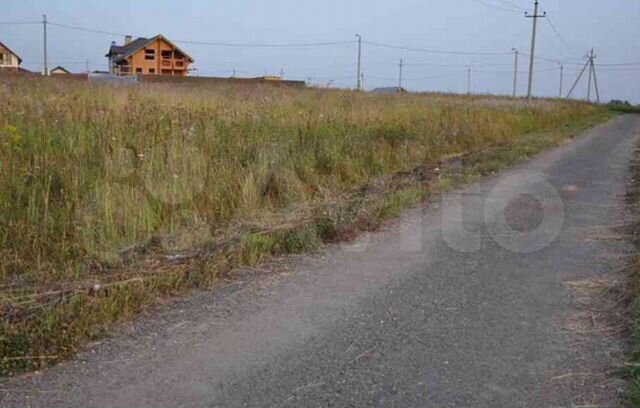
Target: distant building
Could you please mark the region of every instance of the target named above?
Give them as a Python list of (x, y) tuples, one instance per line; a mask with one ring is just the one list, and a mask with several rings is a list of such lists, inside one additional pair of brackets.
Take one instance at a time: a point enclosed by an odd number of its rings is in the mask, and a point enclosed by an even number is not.
[(406, 93), (409, 92), (405, 89), (401, 87), (379, 87), (381, 88), (376, 88), (372, 91), (373, 93), (384, 94)]
[(254, 78), (256, 79), (264, 81), (281, 81), (283, 77), (279, 76), (267, 75), (266, 76), (258, 77)]
[(22, 59), (14, 52), (8, 47), (1, 42), (0, 43), (0, 70), (9, 70), (18, 72), (20, 70), (20, 66)]
[(60, 65), (50, 70), (50, 74), (53, 75), (68, 75), (72, 73)]
[(150, 39), (140, 38), (133, 40), (131, 36), (126, 36), (124, 45), (118, 45), (112, 42), (109, 52), (106, 56), (109, 60), (109, 73), (121, 76), (142, 74), (147, 75), (180, 76), (187, 76), (190, 64), (195, 60), (167, 39), (160, 34)]

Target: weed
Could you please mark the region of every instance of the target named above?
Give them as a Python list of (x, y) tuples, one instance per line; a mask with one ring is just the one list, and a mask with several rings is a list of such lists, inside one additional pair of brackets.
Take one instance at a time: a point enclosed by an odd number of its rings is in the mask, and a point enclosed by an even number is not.
[(111, 325), (154, 303), (159, 296), (174, 295), (189, 287), (209, 287), (238, 265), (255, 265), (269, 255), (310, 251), (322, 243), (352, 238), (358, 230), (375, 229), (382, 219), (391, 217), (430, 194), (432, 186), (417, 179), (376, 189), (375, 182), (464, 152), (485, 151), (468, 157), (462, 164), (463, 171), (438, 187), (443, 190), (516, 162), (557, 143), (589, 123), (605, 119), (609, 114), (604, 108), (573, 101), (516, 102), (499, 98), (470, 98), (442, 95), (405, 95), (394, 99), (362, 93), (219, 86), (199, 89), (166, 85), (115, 87), (46, 79), (0, 81), (5, 101), (0, 107), (0, 302), (3, 307), (0, 322), (0, 371), (6, 373), (39, 366), (69, 355), (84, 339), (97, 337)]

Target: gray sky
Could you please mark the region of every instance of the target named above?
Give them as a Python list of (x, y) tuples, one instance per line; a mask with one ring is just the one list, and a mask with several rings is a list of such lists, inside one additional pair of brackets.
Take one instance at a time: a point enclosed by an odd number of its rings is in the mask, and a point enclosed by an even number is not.
[[(161, 33), (170, 39), (236, 43), (293, 43), (355, 41), (355, 33), (361, 34), (364, 41), (428, 49), (473, 52), (510, 52), (513, 46), (528, 54), (531, 35), (531, 19), (524, 18), (522, 10), (533, 8), (533, 0), (246, 0), (155, 1), (93, 0), (4, 0), (1, 22), (40, 20), (45, 12), (51, 22), (137, 36), (151, 36)], [(599, 66), (598, 76), (603, 101), (614, 98), (640, 102), (640, 0), (541, 0), (541, 8), (551, 18), (540, 20), (537, 56), (565, 60), (565, 94), (577, 74), (588, 48), (594, 47), (600, 64), (638, 63), (632, 66)], [(365, 43), (363, 50), (363, 67), (366, 88), (397, 85), (399, 58), (406, 60), (404, 86), (409, 89), (466, 92), (467, 76), (464, 65), (473, 64), (472, 87), (474, 92), (510, 94), (512, 85), (513, 55), (447, 55), (377, 47)], [(345, 87), (355, 86), (356, 44), (349, 44), (310, 48), (235, 48), (179, 43), (180, 47), (193, 56), (201, 75), (229, 76), (234, 67), (239, 75), (254, 76), (285, 72), (285, 77), (296, 79), (312, 78), (313, 83), (327, 83), (333, 78), (335, 85)], [(112, 40), (122, 43), (123, 37), (85, 32), (49, 26), (49, 66), (62, 65), (73, 71), (84, 71), (87, 58), (92, 69), (106, 69), (106, 53)], [(42, 27), (38, 25), (0, 25), (0, 40), (22, 56), (25, 69), (41, 70), (42, 65)], [(536, 67), (535, 95), (556, 96), (559, 90), (559, 65), (554, 62), (539, 60)], [(520, 62), (519, 94), (526, 92), (527, 59), (522, 55)], [(586, 96), (586, 77), (575, 93), (579, 97)], [(555, 33), (550, 22), (555, 26), (560, 36)]]

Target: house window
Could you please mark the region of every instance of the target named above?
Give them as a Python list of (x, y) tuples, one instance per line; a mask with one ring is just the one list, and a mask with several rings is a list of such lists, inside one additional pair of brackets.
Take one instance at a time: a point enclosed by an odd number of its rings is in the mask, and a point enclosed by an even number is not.
[(150, 68), (149, 70), (149, 74), (155, 74), (155, 70), (154, 68)]
[(0, 53), (0, 64), (4, 64), (5, 62), (5, 58), (4, 53)]
[(155, 58), (155, 50), (151, 49), (145, 49), (145, 60), (154, 60)]
[(139, 67), (137, 68), (136, 69), (136, 73), (141, 74), (143, 73), (143, 69)]
[(162, 75), (171, 75), (172, 73), (172, 71), (168, 69), (164, 69), (161, 71)]
[(172, 51), (168, 50), (163, 50), (161, 53), (163, 59), (171, 59), (172, 55)]

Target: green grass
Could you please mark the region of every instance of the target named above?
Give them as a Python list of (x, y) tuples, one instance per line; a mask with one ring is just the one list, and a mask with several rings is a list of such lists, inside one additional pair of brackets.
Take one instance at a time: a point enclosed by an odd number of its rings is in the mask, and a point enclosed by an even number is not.
[[(0, 327), (0, 371), (6, 373), (37, 368), (70, 355), (84, 340), (99, 337), (114, 324), (155, 303), (158, 297), (178, 295), (193, 287), (210, 287), (241, 265), (254, 266), (269, 256), (310, 251), (323, 243), (353, 238), (358, 231), (375, 229), (381, 221), (435, 193), (499, 170), (557, 144), (585, 127), (609, 117), (606, 109), (571, 101), (537, 101), (532, 104), (501, 98), (418, 95), (379, 96), (360, 93), (244, 87), (187, 88), (169, 86), (115, 87), (41, 80), (0, 82), (5, 101), (0, 107), (0, 302), (4, 307)], [(422, 166), (433, 169), (441, 160), (469, 152), (458, 167), (452, 165), (440, 179), (421, 179), (411, 172)]]
[(609, 104), (608, 106), (611, 111), (618, 113), (636, 114), (640, 113), (640, 105), (615, 104)]

